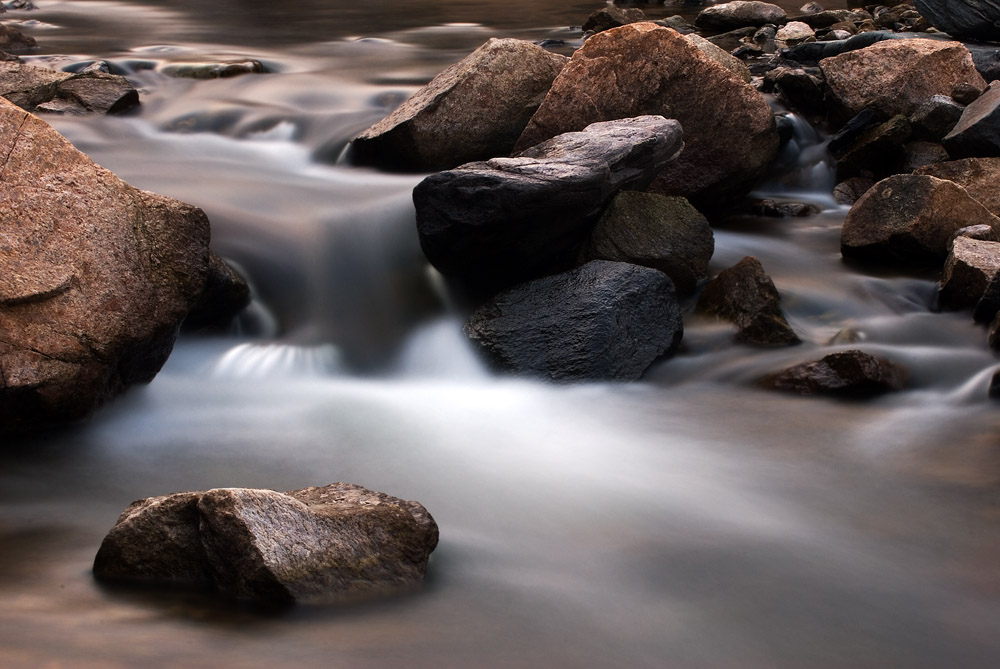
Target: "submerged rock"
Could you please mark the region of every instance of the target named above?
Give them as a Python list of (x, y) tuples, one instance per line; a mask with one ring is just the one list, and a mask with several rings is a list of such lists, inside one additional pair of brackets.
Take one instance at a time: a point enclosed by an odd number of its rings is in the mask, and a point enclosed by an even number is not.
[(469, 162), (509, 154), (519, 136), (568, 59), (526, 41), (514, 39), (492, 39), (461, 61), (447, 68), (393, 112), (354, 139), (351, 145), (354, 163), (392, 169), (422, 171), (444, 170)]
[(919, 39), (889, 39), (867, 47), (822, 60), (820, 64), (833, 99), (849, 116), (857, 114), (866, 108), (872, 108), (887, 117), (899, 114), (910, 116), (935, 95), (950, 95), (957, 84), (970, 84), (982, 90), (987, 84), (976, 70), (970, 53), (961, 43)]
[(631, 191), (622, 191), (616, 196), (602, 215), (584, 246), (581, 256), (584, 262), (596, 259), (619, 261), (655, 268), (670, 276), (680, 295), (689, 295), (694, 291), (699, 281), (706, 276), (709, 262), (714, 252), (714, 240), (712, 231), (707, 219), (683, 198)]
[(566, 133), (524, 151), (520, 156), (472, 163), (427, 177), (413, 191), (419, 237), (426, 257), (440, 272), (482, 285), (503, 286), (551, 271), (561, 263), (572, 262), (577, 249), (608, 202), (621, 189), (643, 189), (675, 157), (683, 145), (679, 123), (656, 116), (642, 117), (592, 124), (581, 132)]
[(764, 384), (773, 388), (808, 395), (818, 394), (858, 398), (866, 397), (904, 389), (906, 381), (906, 372), (902, 367), (882, 357), (869, 354), (859, 350), (846, 350), (827, 355), (820, 360), (797, 365), (764, 380)]
[(779, 142), (773, 112), (761, 94), (728, 69), (705, 56), (695, 45), (674, 31), (648, 22), (632, 24), (598, 34), (586, 41), (555, 80), (550, 91), (518, 141), (517, 148), (526, 148), (563, 132), (578, 130), (594, 122), (654, 113), (678, 120), (684, 130), (685, 152), (658, 176), (649, 189), (663, 194), (685, 196), (697, 206), (719, 207), (728, 199), (744, 194), (774, 158)]
[(699, 299), (697, 307), (698, 311), (719, 317), (735, 324), (737, 328), (736, 341), (745, 344), (763, 346), (780, 346), (797, 344), (801, 341), (789, 325), (780, 306), (780, 296), (771, 278), (767, 275), (758, 259), (748, 255), (735, 265), (723, 271), (706, 286)]
[(640, 378), (652, 362), (675, 351), (683, 335), (681, 313), (671, 279), (658, 270), (625, 263), (596, 260), (574, 270), (525, 283), (501, 293), (471, 315), (465, 327), (466, 332), (496, 367), (513, 373), (562, 381), (610, 380), (634, 380)]
[(5, 100), (0, 100), (0, 155), (6, 156), (0, 183), (0, 215), (3, 243), (0, 247), (0, 371), (0, 431), (45, 428), (59, 422), (82, 418), (132, 383), (150, 381), (170, 354), (178, 327), (204, 288), (208, 263), (209, 222), (202, 211), (190, 205), (133, 188), (87, 158), (47, 124)]
[(956, 231), (970, 225), (987, 225), (1000, 232), (1000, 220), (953, 182), (922, 175), (896, 175), (878, 182), (856, 202), (846, 216), (841, 232), (841, 250), (844, 257), (909, 265), (938, 264), (948, 253), (948, 242)]
[(139, 500), (126, 509), (102, 543), (93, 565), (96, 579), (166, 586), (210, 586), (235, 599), (270, 605), (337, 603), (404, 591), (422, 583), (430, 554), (438, 543), (438, 527), (424, 506), (344, 482), (287, 492), (237, 488), (182, 493)]
[(934, 27), (953, 36), (991, 41), (1000, 40), (1000, 3), (996, 0), (912, 0), (915, 7)]
[(173, 77), (203, 80), (222, 78), (228, 78), (250, 74), (260, 74), (265, 72), (265, 66), (258, 60), (247, 60), (236, 62), (206, 63), (172, 63), (159, 68), (160, 73)]

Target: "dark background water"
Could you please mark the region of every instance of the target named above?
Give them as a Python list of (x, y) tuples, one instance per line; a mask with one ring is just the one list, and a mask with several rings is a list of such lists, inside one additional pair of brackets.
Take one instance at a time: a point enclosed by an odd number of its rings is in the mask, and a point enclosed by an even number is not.
[[(336, 163), (346, 142), (439, 71), (494, 35), (580, 40), (578, 27), (599, 2), (41, 2), (39, 12), (7, 14), (42, 44), (35, 62), (58, 66), (104, 57), (142, 86), (143, 108), (127, 118), (48, 119), (82, 149), (132, 183), (201, 205), (213, 221), (213, 247), (245, 268), (258, 297), (241, 335), (182, 339), (160, 377), (113, 403), (87, 424), (5, 445), (0, 464), (0, 667), (311, 667), (994, 667), (1000, 659), (997, 413), (985, 395), (996, 361), (969, 315), (933, 313), (934, 278), (859, 274), (839, 261), (839, 228), (845, 212), (830, 201), (832, 183), (818, 138), (803, 133), (797, 173), (761, 193), (815, 202), (824, 213), (807, 219), (717, 221), (714, 272), (756, 254), (774, 278), (793, 326), (807, 343), (794, 349), (759, 351), (732, 346), (729, 328), (688, 316), (683, 352), (655, 366), (640, 384), (559, 386), (497, 377), (484, 369), (460, 334), (461, 321), (416, 244), (410, 191), (420, 177), (381, 174)], [(96, 585), (88, 571), (101, 539), (125, 505), (142, 496), (230, 485), (291, 489), (347, 480), (425, 503), (442, 529), (424, 592), (360, 609), (306, 609), (268, 616), (190, 594), (107, 590)], [(845, 327), (861, 333), (861, 347), (907, 364), (915, 382), (908, 392), (860, 405), (785, 397), (755, 388), (759, 376), (834, 349), (829, 340)], [(159, 70), (170, 62), (263, 59), (270, 74), (202, 82), (171, 79)], [(649, 9), (653, 17), (696, 10), (679, 6)]]

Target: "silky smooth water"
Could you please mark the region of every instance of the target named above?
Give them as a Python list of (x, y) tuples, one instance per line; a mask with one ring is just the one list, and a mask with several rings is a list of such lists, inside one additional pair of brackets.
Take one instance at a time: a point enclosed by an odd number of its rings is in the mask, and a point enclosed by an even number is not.
[[(257, 299), (231, 336), (181, 338), (164, 371), (148, 386), (133, 389), (85, 424), (6, 444), (0, 456), (0, 666), (7, 667), (856, 667), (995, 667), (1000, 661), (998, 413), (985, 394), (996, 360), (970, 315), (934, 312), (935, 277), (864, 273), (841, 263), (838, 230), (846, 211), (834, 204), (820, 137), (801, 125), (781, 171), (759, 185), (759, 195), (814, 202), (823, 212), (801, 220), (718, 219), (713, 272), (755, 254), (774, 278), (803, 346), (765, 351), (733, 346), (729, 327), (689, 314), (680, 355), (656, 364), (640, 383), (559, 385), (501, 377), (485, 369), (461, 334), (462, 313), (421, 257), (409, 193), (422, 176), (385, 174), (339, 162), (347, 142), (447, 65), (493, 36), (564, 40), (566, 53), (580, 42), (578, 26), (599, 3), (455, 0), (242, 2), (167, 0), (131, 3), (39, 0), (40, 11), (6, 13), (41, 42), (36, 60), (58, 68), (105, 58), (142, 87), (142, 110), (121, 118), (47, 118), (91, 157), (132, 183), (198, 204), (212, 219), (214, 248), (246, 270)], [(292, 489), (346, 480), (425, 503), (442, 529), (425, 588), (419, 593), (364, 607), (254, 612), (194, 594), (102, 588), (91, 577), (92, 556), (120, 511), (137, 497), (231, 485)], [(911, 369), (911, 390), (862, 404), (790, 397), (758, 389), (760, 376), (846, 346), (829, 344), (845, 328), (869, 351), (886, 355)], [(262, 59), (270, 73), (211, 82), (170, 79), (158, 70), (169, 62)], [(652, 16), (696, 13), (696, 7), (650, 7)]]

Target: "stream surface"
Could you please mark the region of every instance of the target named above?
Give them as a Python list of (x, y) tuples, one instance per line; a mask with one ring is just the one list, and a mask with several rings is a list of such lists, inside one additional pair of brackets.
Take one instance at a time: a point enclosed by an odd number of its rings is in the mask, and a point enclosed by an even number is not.
[[(182, 337), (162, 373), (150, 385), (133, 389), (86, 424), (4, 445), (0, 458), (0, 667), (145, 667), (546, 668), (1000, 667), (1000, 444), (1000, 413), (986, 394), (997, 361), (970, 314), (934, 311), (935, 278), (863, 272), (841, 263), (838, 233), (846, 210), (834, 204), (821, 142), (804, 125), (786, 158), (787, 171), (760, 187), (760, 195), (816, 203), (823, 213), (798, 219), (733, 218), (717, 222), (713, 273), (755, 254), (773, 277), (802, 346), (768, 351), (734, 346), (729, 327), (689, 315), (681, 353), (655, 365), (640, 383), (559, 385), (501, 377), (484, 368), (461, 334), (462, 319), (418, 249), (410, 192), (422, 175), (392, 175), (337, 163), (346, 143), (445, 67), (493, 36), (564, 40), (567, 54), (580, 40), (578, 27), (599, 4), (574, 0), (534, 1), (154, 0), (147, 2), (37, 0), (41, 10), (3, 15), (39, 40), (38, 62), (70, 67), (105, 58), (142, 88), (142, 111), (117, 118), (45, 118), (83, 150), (132, 184), (194, 203), (209, 213), (215, 249), (245, 270), (258, 298), (230, 336)], [(92, 579), (91, 563), (104, 534), (133, 499), (178, 491), (239, 486), (288, 490), (346, 480), (426, 504), (442, 530), (424, 591), (368, 606), (266, 613), (238, 608), (198, 594), (106, 589)], [(793, 397), (757, 389), (755, 381), (766, 374), (847, 346), (829, 343), (844, 328), (861, 338), (855, 345), (908, 366), (911, 389), (862, 404)], [(250, 58), (265, 62), (268, 74), (207, 81), (173, 79), (159, 71), (169, 63)], [(680, 6), (649, 8), (654, 17), (697, 11)]]

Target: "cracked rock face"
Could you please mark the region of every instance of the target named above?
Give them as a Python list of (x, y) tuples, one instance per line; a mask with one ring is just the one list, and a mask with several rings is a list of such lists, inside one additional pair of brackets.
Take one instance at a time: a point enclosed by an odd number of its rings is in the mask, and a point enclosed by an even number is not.
[(233, 488), (181, 493), (139, 500), (126, 509), (103, 542), (95, 559), (94, 572), (97, 579), (158, 585), (213, 586), (231, 598), (263, 604), (336, 603), (409, 589), (423, 581), (429, 556), (438, 543), (438, 527), (423, 505), (347, 483), (334, 484), (281, 493), (269, 490)]
[(169, 354), (179, 325), (202, 290), (208, 265), (209, 222), (202, 211), (188, 204), (133, 188), (90, 160), (44, 122), (0, 98), (0, 427), (0, 432), (25, 431), (83, 417), (131, 383), (151, 380)]

